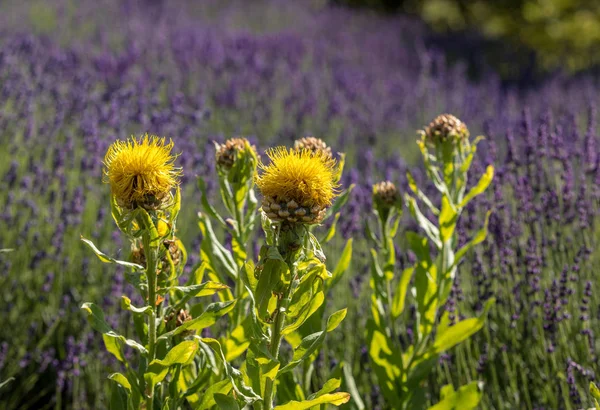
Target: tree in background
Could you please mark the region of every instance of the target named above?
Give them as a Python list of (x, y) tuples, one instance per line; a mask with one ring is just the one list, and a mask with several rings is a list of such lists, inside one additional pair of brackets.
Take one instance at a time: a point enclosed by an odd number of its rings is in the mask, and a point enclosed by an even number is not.
[(588, 68), (600, 62), (600, 54), (596, 52), (600, 47), (600, 2), (580, 0), (423, 0), (333, 0), (334, 3), (355, 6), (368, 7), (388, 12), (405, 12), (417, 14), (434, 29), (444, 31), (476, 30), (490, 39), (508, 41), (511, 46), (520, 45), (535, 51), (536, 59), (541, 69), (546, 70), (564, 68), (570, 71), (576, 71)]

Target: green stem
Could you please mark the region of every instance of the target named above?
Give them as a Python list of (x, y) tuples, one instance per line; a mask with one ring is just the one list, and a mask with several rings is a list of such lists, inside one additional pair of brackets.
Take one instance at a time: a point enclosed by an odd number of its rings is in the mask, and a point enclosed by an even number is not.
[[(157, 248), (148, 246), (146, 248), (147, 269), (146, 271), (148, 286), (148, 304), (152, 307), (148, 322), (148, 342), (149, 348), (148, 363), (152, 362), (155, 358), (156, 352), (156, 340), (157, 336), (156, 331), (156, 286), (157, 276), (156, 272), (157, 262)], [(147, 407), (148, 410), (153, 410), (154, 402), (154, 392), (155, 386), (152, 384), (149, 388), (148, 406)], [(150, 239), (144, 241), (145, 245), (150, 243)]]
[[(275, 317), (275, 322), (272, 328), (272, 332), (270, 346), (269, 350), (274, 360), (278, 360), (279, 352), (282, 339), (282, 331), (285, 319), (287, 307), (292, 290), (293, 283), (297, 275), (297, 268), (295, 262), (288, 260), (288, 266), (290, 267), (291, 279), (290, 284), (285, 293), (278, 301)], [(274, 380), (270, 378), (267, 378), (265, 383), (264, 406), (264, 410), (273, 410), (274, 390)]]

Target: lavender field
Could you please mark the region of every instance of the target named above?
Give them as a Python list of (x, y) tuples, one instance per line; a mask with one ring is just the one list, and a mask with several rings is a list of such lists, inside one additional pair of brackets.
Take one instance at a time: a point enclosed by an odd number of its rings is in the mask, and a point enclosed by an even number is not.
[[(600, 263), (600, 138), (597, 107), (600, 84), (596, 74), (552, 75), (528, 87), (502, 81), (491, 66), (474, 80), (461, 60), (448, 63), (443, 46), (423, 23), (408, 16), (386, 16), (330, 6), (321, 1), (255, 1), (62, 0), (27, 2), (11, 0), (0, 4), (0, 409), (160, 409), (243, 408), (271, 409), (260, 389), (274, 396), (275, 408), (418, 409), (581, 409), (595, 406), (588, 387), (600, 374), (599, 303), (593, 296), (599, 289), (596, 278)], [(259, 214), (255, 227), (245, 218), (217, 223), (230, 209), (222, 202), (224, 174), (218, 145), (233, 137), (245, 137), (253, 145), (265, 164), (276, 160), (264, 151), (311, 135), (322, 139), (335, 153), (346, 153), (339, 191), (347, 190), (347, 202), (341, 206), (334, 233), (332, 216), (313, 229), (326, 260), (334, 281), (323, 286), (324, 301), (309, 312), (317, 318), (287, 334), (280, 351), (265, 356), (287, 370), (278, 381), (252, 381), (251, 364), (261, 358), (243, 318), (260, 303), (243, 285), (240, 272), (263, 269), (269, 233)], [(173, 140), (176, 166), (181, 168), (177, 237), (185, 246), (187, 260), (167, 285), (188, 293), (213, 253), (237, 256), (240, 244), (247, 243), (247, 252), (232, 279), (209, 267), (203, 281), (222, 282), (231, 289), (229, 296), (185, 297), (179, 303), (194, 322), (210, 302), (224, 304), (236, 298), (236, 308), (191, 335), (174, 332), (173, 347), (194, 341), (197, 350), (188, 361), (177, 362), (142, 402), (131, 399), (120, 408), (115, 397), (124, 397), (124, 383), (116, 391), (109, 374), (137, 375), (129, 366), (145, 366), (168, 356), (149, 341), (137, 349), (127, 342), (116, 357), (81, 306), (90, 301), (104, 312), (105, 325), (135, 340), (138, 310), (149, 299), (131, 282), (130, 266), (103, 263), (80, 238), (87, 238), (113, 259), (137, 262), (111, 207), (111, 189), (103, 180), (105, 155), (114, 142), (147, 133)], [(437, 222), (435, 208), (420, 207), (429, 223), (415, 217), (405, 194), (414, 196), (407, 173), (435, 205), (444, 200), (422, 159), (417, 133), (442, 113), (452, 113), (468, 126), (471, 140), (484, 135), (470, 165), (468, 189), (475, 186), (488, 165), (493, 165), (493, 179), (488, 189), (463, 206), (451, 241), (457, 250), (479, 233), (490, 209), (486, 238), (466, 253), (453, 272), (448, 293), (435, 316), (431, 337), (469, 318), (482, 318), (480, 329), (461, 343), (430, 358), (428, 371), (408, 390), (422, 391), (422, 397), (393, 402), (389, 395), (407, 380), (386, 386), (374, 354), (372, 304), (377, 294), (377, 260), (393, 261), (382, 270), (396, 272), (380, 295), (392, 305), (390, 287), (402, 287), (401, 273), (423, 261), (409, 235)], [(405, 284), (406, 308), (398, 312), (387, 336), (404, 353), (423, 342), (415, 330), (423, 326), (417, 276)], [(321, 329), (326, 322), (326, 341), (291, 368), (306, 327)], [(372, 185), (385, 180), (395, 183), (403, 205), (380, 209)], [(477, 381), (479, 398), (471, 408), (457, 402), (441, 406), (444, 395)], [(162, 401), (185, 383), (177, 381), (186, 367), (195, 367), (198, 390)], [(229, 341), (243, 327), (248, 341), (236, 356)], [(340, 401), (289, 404), (332, 396), (336, 388), (350, 394)], [(388, 245), (384, 214), (399, 221)], [(252, 195), (246, 191), (240, 210), (252, 214)], [(259, 207), (266, 191), (259, 179), (256, 195)], [(213, 339), (221, 342), (226, 360), (220, 361)], [(320, 390), (331, 379), (340, 381), (331, 391)], [(344, 319), (331, 326), (336, 314), (346, 307)], [(164, 296), (165, 306), (177, 300), (173, 294)], [(214, 205), (216, 217), (210, 214), (204, 201)], [(147, 344), (150, 357), (139, 359)], [(244, 373), (244, 383), (231, 374)], [(294, 397), (294, 383), (303, 393)], [(374, 232), (383, 217), (381, 234)], [(260, 367), (260, 377), (272, 370)]]

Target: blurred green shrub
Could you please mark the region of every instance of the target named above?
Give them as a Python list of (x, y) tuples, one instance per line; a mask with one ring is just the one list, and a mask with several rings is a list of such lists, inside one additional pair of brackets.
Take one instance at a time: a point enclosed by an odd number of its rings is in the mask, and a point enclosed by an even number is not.
[(400, 11), (418, 14), (425, 21), (436, 30), (449, 31), (476, 30), (484, 34), (487, 38), (506, 41), (511, 45), (521, 45), (535, 51), (539, 66), (544, 70), (550, 70), (561, 67), (571, 71), (576, 71), (587, 68), (600, 62), (600, 54), (596, 52), (600, 45), (600, 2), (583, 0), (402, 0), (333, 0), (334, 3), (352, 6), (363, 6), (391, 12)]
[(57, 21), (56, 10), (50, 5), (38, 0), (32, 3), (29, 10), (29, 16), (33, 29), (36, 34), (47, 34), (54, 31), (57, 26)]

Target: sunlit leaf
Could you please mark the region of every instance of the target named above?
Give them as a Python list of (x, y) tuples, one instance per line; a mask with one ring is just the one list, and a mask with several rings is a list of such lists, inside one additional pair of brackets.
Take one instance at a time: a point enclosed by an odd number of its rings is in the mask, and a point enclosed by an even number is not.
[(476, 185), (470, 189), (463, 199), (459, 207), (463, 207), (467, 205), (473, 198), (479, 195), (485, 191), (490, 184), (493, 179), (494, 173), (494, 167), (490, 164), (486, 169), (485, 173), (480, 177), (480, 179)]

